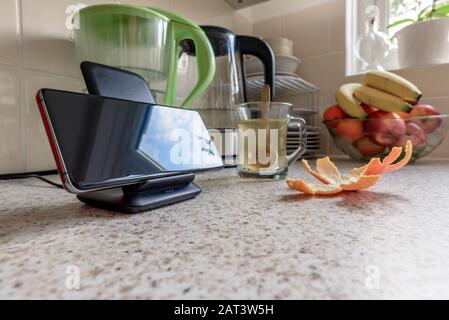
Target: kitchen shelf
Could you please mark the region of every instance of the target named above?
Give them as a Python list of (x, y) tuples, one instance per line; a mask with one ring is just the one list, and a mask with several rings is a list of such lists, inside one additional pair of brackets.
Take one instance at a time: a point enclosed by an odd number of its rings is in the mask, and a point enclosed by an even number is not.
[[(318, 87), (308, 82), (297, 75), (281, 75), (277, 74), (275, 83), (276, 95), (277, 100), (284, 100), (285, 98), (292, 97), (300, 95), (309, 94), (313, 94), (319, 92)], [(261, 96), (264, 83), (264, 78), (263, 74), (259, 74), (255, 75), (248, 75), (247, 81), (247, 85), (248, 95), (250, 99), (254, 99), (256, 100)]]

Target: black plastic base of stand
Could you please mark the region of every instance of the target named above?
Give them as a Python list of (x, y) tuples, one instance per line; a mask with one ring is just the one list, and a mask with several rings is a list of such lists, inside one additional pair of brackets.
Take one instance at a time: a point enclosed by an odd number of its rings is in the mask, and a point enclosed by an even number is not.
[(80, 194), (76, 197), (81, 201), (91, 206), (109, 210), (127, 213), (137, 213), (146, 211), (184, 201), (196, 197), (203, 190), (193, 183), (195, 176), (192, 174), (179, 175), (149, 180), (139, 184), (118, 188), (95, 191)]

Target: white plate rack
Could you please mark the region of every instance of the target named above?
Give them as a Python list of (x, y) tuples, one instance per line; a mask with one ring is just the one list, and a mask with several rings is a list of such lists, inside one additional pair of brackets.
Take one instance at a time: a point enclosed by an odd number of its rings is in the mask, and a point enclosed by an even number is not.
[[(276, 77), (275, 84), (276, 96), (277, 100), (284, 100), (288, 98), (300, 95), (313, 94), (318, 93), (319, 91), (318, 87), (303, 79), (299, 76), (294, 74), (277, 74)], [(248, 96), (250, 100), (254, 99), (256, 100), (260, 99), (261, 94), (264, 83), (265, 83), (263, 74), (258, 73), (256, 74), (251, 74), (247, 76), (247, 84)]]

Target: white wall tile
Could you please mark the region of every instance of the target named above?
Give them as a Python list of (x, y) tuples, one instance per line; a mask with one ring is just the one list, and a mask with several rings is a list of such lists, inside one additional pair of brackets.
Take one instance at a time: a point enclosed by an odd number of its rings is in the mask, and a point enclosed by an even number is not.
[(15, 67), (0, 65), (0, 174), (23, 172), (24, 164), (22, 149), (22, 130), (20, 96), (20, 90), (19, 69)]
[(0, 63), (4, 63), (13, 65), (17, 65), (19, 61), (18, 56), (19, 49), (18, 44), (17, 24), (16, 17), (16, 0), (2, 0), (0, 7)]
[[(303, 59), (303, 60), (298, 69), (298, 74), (303, 78), (319, 87), (320, 91), (317, 95), (317, 104), (319, 112), (319, 119), (321, 119), (323, 110), (331, 103), (330, 84), (330, 55), (324, 55), (315, 57)], [(320, 154), (328, 154), (328, 141), (329, 139), (328, 134), (324, 127), (320, 124), (322, 128), (321, 135), (322, 140)]]
[(216, 25), (225, 27), (230, 29), (234, 29), (234, 16), (236, 11), (221, 1), (199, 0), (172, 0), (173, 4), (173, 9), (175, 12), (188, 18), (200, 25)]
[(449, 83), (449, 64), (439, 65), (398, 71), (397, 73), (402, 76), (416, 84), (420, 88), (423, 93), (424, 98), (425, 97), (446, 96), (449, 95), (448, 85)]
[(314, 84), (320, 88), (320, 92), (318, 95), (318, 105), (325, 105), (331, 102), (330, 83), (330, 55), (322, 55), (303, 59), (301, 63), (298, 68), (297, 72), (301, 77)]
[(339, 52), (337, 53), (331, 53), (330, 56), (330, 87), (329, 87), (331, 99), (332, 99), (331, 103), (335, 103), (334, 97), (335, 93), (340, 86), (349, 82), (345, 74), (345, 52)]
[[(69, 0), (23, 0), (22, 10), (23, 14), (24, 64), (27, 69), (35, 70), (73, 77), (79, 76), (79, 68), (74, 48), (74, 44), (71, 40), (71, 31), (66, 29), (65, 23), (67, 18), (65, 11), (67, 6), (80, 2), (87, 4), (109, 3), (114, 0), (85, 0), (81, 1)], [(174, 11), (191, 19), (200, 24), (210, 24), (219, 25), (233, 29), (235, 11), (221, 1), (199, 0), (139, 0), (135, 1), (125, 0), (121, 4), (135, 4), (161, 8)]]
[(445, 114), (449, 114), (449, 96), (445, 96), (447, 97), (433, 97), (427, 98), (429, 97), (423, 97), (420, 101), (420, 103), (432, 105), (438, 109), (440, 113)]
[(252, 22), (246, 18), (246, 16), (241, 15), (237, 12), (234, 17), (234, 27), (233, 31), (237, 34), (242, 35), (253, 35), (254, 30)]
[(345, 0), (332, 0), (330, 4), (330, 51), (332, 52), (345, 51), (345, 38), (346, 40), (345, 33), (345, 8), (346, 10)]
[(307, 8), (322, 4), (332, 0), (270, 0), (262, 3), (251, 8), (252, 10), (252, 18), (255, 23), (271, 18), (275, 17), (284, 16), (289, 13), (294, 12), (305, 11)]
[(329, 28), (330, 22), (330, 2), (324, 2), (308, 7), (302, 11), (298, 11), (287, 14), (281, 18), (281, 30), (282, 36), (290, 39), (294, 41), (294, 55), (300, 58), (315, 56), (329, 53), (330, 41), (329, 43), (330, 32)]
[(22, 0), (23, 36), (23, 55), (25, 68), (74, 77), (79, 75), (79, 67), (75, 52), (74, 43), (71, 37), (71, 31), (66, 28), (66, 22), (67, 18), (66, 9), (69, 5), (80, 3), (88, 4), (95, 4), (111, 2), (113, 0), (84, 0), (80, 1), (74, 0)]
[(26, 104), (26, 115), (24, 121), (24, 125), (26, 129), (26, 145), (27, 149), (26, 156), (26, 163), (25, 167), (27, 171), (42, 171), (55, 169), (56, 167), (53, 157), (35, 99), (37, 91), (42, 88), (51, 88), (72, 91), (81, 91), (81, 85), (80, 80), (43, 73), (30, 71), (26, 71), (24, 77)]
[(120, 0), (122, 1), (118, 1), (122, 4), (129, 4), (146, 6), (151, 7), (159, 8), (167, 10), (173, 10), (173, 0)]
[(254, 35), (266, 38), (273, 38), (280, 37), (282, 36), (281, 25), (281, 21), (282, 17), (274, 17), (255, 23), (253, 27), (254, 33)]

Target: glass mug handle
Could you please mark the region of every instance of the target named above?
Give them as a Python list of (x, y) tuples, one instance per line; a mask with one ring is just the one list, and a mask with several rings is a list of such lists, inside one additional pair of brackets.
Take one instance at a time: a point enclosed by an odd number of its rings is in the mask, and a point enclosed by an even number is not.
[(304, 119), (296, 117), (290, 116), (289, 117), (289, 124), (297, 125), (299, 130), (299, 146), (297, 150), (292, 154), (289, 156), (287, 156), (287, 161), (289, 166), (294, 162), (296, 161), (306, 152), (307, 148), (307, 139), (303, 132), (306, 128), (306, 123)]

